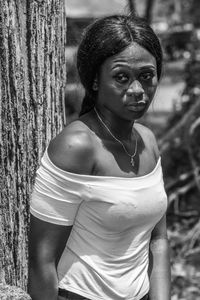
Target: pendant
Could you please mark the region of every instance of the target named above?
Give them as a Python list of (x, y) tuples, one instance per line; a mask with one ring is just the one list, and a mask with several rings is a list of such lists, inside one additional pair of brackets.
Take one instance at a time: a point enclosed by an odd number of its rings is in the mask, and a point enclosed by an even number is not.
[(132, 166), (133, 168), (135, 164), (134, 161), (134, 157), (131, 157), (131, 161), (130, 161)]

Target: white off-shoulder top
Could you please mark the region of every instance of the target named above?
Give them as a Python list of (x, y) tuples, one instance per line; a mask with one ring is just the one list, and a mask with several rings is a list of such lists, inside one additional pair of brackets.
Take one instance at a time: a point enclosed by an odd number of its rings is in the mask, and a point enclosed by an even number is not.
[(167, 198), (164, 188), (161, 163), (160, 157), (153, 171), (143, 176), (130, 178), (118, 177), (83, 175), (67, 172), (55, 166), (51, 161), (46, 150), (42, 159), (41, 164), (37, 172), (36, 180), (31, 199), (30, 211), (32, 215), (46, 222), (68, 226), (73, 225), (71, 233), (59, 263), (58, 268), (59, 287), (76, 293), (92, 300), (140, 300), (149, 290), (148, 266), (149, 262), (149, 244), (152, 230), (166, 212), (167, 206)]

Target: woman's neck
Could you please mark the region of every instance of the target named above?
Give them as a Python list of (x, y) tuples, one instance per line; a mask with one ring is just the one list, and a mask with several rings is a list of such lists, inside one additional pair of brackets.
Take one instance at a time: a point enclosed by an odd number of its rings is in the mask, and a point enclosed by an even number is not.
[(95, 118), (99, 120), (98, 121), (107, 131), (110, 135), (110, 132), (117, 138), (123, 141), (129, 141), (131, 138), (134, 122), (134, 120), (126, 120), (122, 118), (121, 118), (114, 113), (108, 110), (109, 109), (104, 109), (99, 107), (95, 107), (94, 110)]

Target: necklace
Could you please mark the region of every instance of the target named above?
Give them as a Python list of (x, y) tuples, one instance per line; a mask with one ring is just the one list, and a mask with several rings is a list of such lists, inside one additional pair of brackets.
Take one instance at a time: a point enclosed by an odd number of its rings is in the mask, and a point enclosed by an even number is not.
[(133, 167), (134, 167), (135, 163), (134, 162), (134, 158), (137, 152), (137, 138), (135, 134), (135, 133), (134, 131), (135, 141), (135, 149), (133, 154), (131, 155), (127, 150), (124, 144), (117, 138), (115, 136), (107, 126), (102, 119), (98, 113), (95, 107), (94, 106), (94, 110), (99, 120), (103, 125), (112, 137), (115, 140), (119, 143), (120, 143), (123, 148), (125, 152), (130, 158), (130, 162)]

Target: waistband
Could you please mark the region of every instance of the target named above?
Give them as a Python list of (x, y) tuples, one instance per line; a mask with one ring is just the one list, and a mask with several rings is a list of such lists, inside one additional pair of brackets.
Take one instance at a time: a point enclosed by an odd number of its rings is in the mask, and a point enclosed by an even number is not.
[[(58, 300), (90, 300), (89, 298), (85, 298), (85, 297), (74, 293), (66, 290), (64, 289), (59, 289), (58, 295), (58, 297), (59, 295)], [(148, 294), (146, 295), (142, 298), (139, 300), (148, 300), (149, 298), (148, 299)]]

